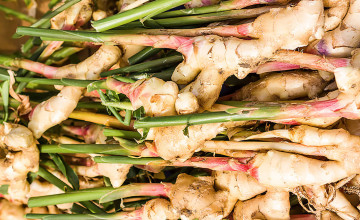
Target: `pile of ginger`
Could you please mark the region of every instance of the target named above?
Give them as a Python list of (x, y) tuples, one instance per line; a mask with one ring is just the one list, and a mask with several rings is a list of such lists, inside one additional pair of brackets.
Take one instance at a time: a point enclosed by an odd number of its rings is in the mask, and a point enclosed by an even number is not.
[[(57, 86), (58, 94), (32, 107), (24, 125), (19, 124), (20, 118), (11, 123), (4, 122), (0, 127), (0, 185), (8, 185), (7, 192), (0, 201), (0, 219), (24, 219), (24, 213), (71, 214), (72, 204), (61, 204), (35, 209), (26, 208), (29, 198), (66, 193), (40, 176), (28, 178), (39, 171), (39, 165), (49, 170), (57, 178), (69, 185), (68, 177), (47, 163), (50, 158), (37, 147), (46, 142), (61, 144), (86, 144), (119, 145), (130, 151), (129, 158), (156, 157), (163, 159), (164, 163), (132, 164), (95, 162), (95, 157), (104, 155), (83, 153), (63, 153), (64, 160), (78, 176), (80, 189), (110, 186), (117, 188), (132, 182), (131, 171), (146, 173), (148, 179), (164, 183), (165, 191), (160, 198), (149, 198), (140, 206), (127, 212), (128, 219), (220, 219), (231, 218), (235, 220), (266, 219), (338, 219), (353, 220), (360, 219), (360, 113), (359, 109), (360, 79), (359, 47), (360, 43), (360, 0), (318, 0), (246, 2), (242, 1), (191, 1), (185, 4), (185, 8), (240, 5), (266, 8), (264, 12), (250, 20), (222, 22), (191, 30), (167, 29), (158, 31), (166, 34), (139, 34), (139, 40), (124, 41), (124, 35), (114, 35), (101, 45), (73, 42), (76, 46), (91, 47), (94, 52), (77, 64), (47, 66), (20, 58), (11, 63), (12, 68), (29, 68), (34, 64), (44, 77), (53, 79), (98, 80), (92, 85), (101, 85), (95, 92), (88, 92), (82, 86)], [(104, 119), (95, 121), (90, 118), (74, 118), (74, 112), (96, 112), (76, 108), (81, 100), (106, 103), (101, 97), (105, 89), (121, 96), (132, 104), (127, 110), (118, 110), (120, 115), (143, 108), (145, 117), (188, 116), (210, 112), (222, 112), (234, 108), (231, 103), (253, 103), (266, 105), (280, 103), (291, 104), (289, 108), (281, 108), (278, 115), (260, 120), (229, 121), (191, 125), (173, 125), (136, 130), (132, 123), (137, 120), (134, 116), (129, 124), (116, 126), (143, 135), (141, 140), (132, 138), (108, 137), (104, 135), (104, 126), (113, 127)], [(127, 60), (146, 46), (175, 50), (183, 55), (184, 60), (176, 66), (169, 81), (152, 76), (134, 81), (112, 76), (102, 79), (100, 73), (130, 65)], [(137, 1), (83, 0), (53, 18), (51, 22), (51, 29), (72, 30), (85, 29), (90, 20), (99, 20), (147, 3), (147, 1)], [(170, 183), (166, 182), (167, 166), (195, 166), (207, 175), (192, 175), (182, 170)], [(45, 60), (66, 44), (59, 41), (44, 41), (45, 49), (38, 60)], [(233, 86), (231, 92), (226, 93), (227, 80), (236, 78), (237, 82), (248, 82), (241, 86)], [(235, 114), (255, 111), (257, 107), (250, 107)], [(18, 98), (11, 85), (10, 94)], [(226, 158), (228, 162), (217, 162), (218, 158)]]

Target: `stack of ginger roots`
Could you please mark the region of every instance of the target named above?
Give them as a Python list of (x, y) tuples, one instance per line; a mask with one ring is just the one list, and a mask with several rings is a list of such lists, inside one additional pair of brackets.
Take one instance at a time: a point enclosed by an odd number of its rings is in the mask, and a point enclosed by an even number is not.
[[(1, 158), (0, 163), (0, 180), (2, 196), (0, 203), (0, 219), (25, 219), (35, 213), (49, 216), (43, 219), (63, 219), (70, 214), (97, 213), (97, 218), (83, 217), (78, 219), (232, 219), (236, 220), (267, 219), (282, 220), (333, 219), (360, 220), (360, 212), (360, 56), (360, 0), (303, 0), (295, 1), (279, 0), (263, 1), (243, 0), (221, 1), (191, 0), (183, 7), (193, 8), (234, 6), (230, 10), (257, 10), (262, 12), (245, 19), (230, 19), (183, 29), (143, 29), (127, 37), (135, 40), (124, 40), (123, 36), (111, 35), (103, 43), (79, 42), (43, 41), (40, 46), (44, 48), (37, 62), (18, 57), (1, 66), (9, 75), (9, 90), (11, 101), (20, 105), (10, 108), (9, 118), (0, 125)], [(51, 19), (51, 29), (76, 31), (90, 29), (90, 23), (153, 2), (129, 0), (81, 0)], [(128, 124), (119, 122), (112, 114), (116, 113), (122, 117), (135, 110), (148, 118), (171, 116), (183, 117), (227, 110), (238, 107), (235, 103), (250, 103), (250, 107), (240, 110), (235, 114), (249, 114), (260, 105), (284, 105), (274, 117), (272, 108), (265, 109), (267, 117), (209, 123), (158, 126), (136, 129), (133, 125), (140, 117), (131, 117)], [(101, 73), (129, 66), (128, 59), (145, 50), (154, 50), (158, 52), (146, 58), (145, 62), (170, 54), (181, 53), (184, 60), (173, 69), (166, 80), (151, 74), (135, 79), (128, 75), (102, 77)], [(154, 190), (159, 190), (158, 194), (144, 193), (141, 187), (128, 193), (130, 198), (118, 198), (114, 201), (90, 199), (103, 213), (88, 209), (87, 199), (38, 207), (29, 203), (38, 197), (45, 201), (51, 196), (94, 188), (107, 187), (118, 189), (142, 182)], [(14, 73), (18, 68), (38, 72), (38, 78), (92, 80), (96, 89), (90, 92), (82, 87), (71, 85), (24, 86), (19, 92), (18, 76)], [(93, 158), (114, 154), (104, 148), (115, 145), (131, 152), (125, 155), (135, 161), (155, 156), (160, 162), (103, 162)], [(85, 101), (112, 106), (112, 110), (79, 108), (78, 104)], [(46, 152), (46, 147), (55, 146), (64, 149), (71, 144), (80, 148), (75, 152)], [(73, 55), (48, 63), (58, 51), (73, 50)], [(136, 135), (130, 137), (105, 133), (116, 129)], [(48, 175), (69, 186), (62, 188), (52, 182)], [(87, 148), (103, 146), (105, 151), (87, 152)], [(124, 108), (110, 96), (131, 104)], [(40, 101), (32, 100), (35, 95), (47, 98)], [(53, 11), (65, 3), (60, 1)], [(74, 186), (74, 175), (78, 186)]]

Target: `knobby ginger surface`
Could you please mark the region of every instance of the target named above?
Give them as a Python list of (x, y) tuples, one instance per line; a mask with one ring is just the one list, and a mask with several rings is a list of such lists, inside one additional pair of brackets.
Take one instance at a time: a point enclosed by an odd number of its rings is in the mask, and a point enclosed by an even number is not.
[(0, 185), (7, 184), (9, 185), (8, 192), (8, 197), (12, 202), (21, 203), (26, 203), (28, 198), (29, 184), (27, 181), (27, 174), (30, 172), (37, 172), (39, 164), (39, 151), (32, 133), (29, 129), (21, 125), (15, 124), (5, 123), (0, 125), (0, 145), (1, 149), (0, 168)]
[(272, 57), (277, 50), (282, 49), (295, 49), (298, 47), (305, 46), (314, 39), (320, 39), (323, 34), (323, 28), (324, 21), (322, 0), (310, 1), (305, 0), (298, 3), (297, 6), (278, 9), (273, 9), (269, 12), (258, 17), (252, 24), (253, 33), (257, 40), (245, 40), (232, 37), (226, 38), (220, 37), (213, 35), (196, 37), (190, 42), (183, 43), (178, 50), (183, 53), (185, 57), (185, 61), (178, 66), (172, 76), (172, 80), (179, 84), (186, 84), (192, 82), (180, 92), (191, 92), (198, 98), (200, 106), (205, 109), (210, 108), (217, 99), (224, 81), (231, 75), (236, 75), (240, 80), (251, 72), (259, 65)]

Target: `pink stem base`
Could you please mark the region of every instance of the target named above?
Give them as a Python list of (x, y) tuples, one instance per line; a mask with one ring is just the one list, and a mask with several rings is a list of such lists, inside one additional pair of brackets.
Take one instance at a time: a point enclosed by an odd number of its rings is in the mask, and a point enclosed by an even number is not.
[(279, 50), (272, 59), (276, 62), (267, 63), (261, 66), (256, 70), (257, 72), (272, 71), (278, 71), (294, 69), (299, 68), (306, 68), (325, 71), (332, 72), (337, 68), (350, 66), (350, 59), (342, 58), (338, 58), (326, 57), (294, 51)]
[(23, 59), (19, 60), (15, 60), (14, 65), (14, 66), (28, 70), (45, 76), (47, 78), (53, 78), (56, 73), (58, 69), (58, 67), (54, 67), (46, 65), (42, 63), (32, 61), (30, 60)]
[(220, 157), (193, 157), (183, 162), (177, 161), (172, 162), (170, 161), (160, 161), (160, 163), (156, 162), (154, 163), (150, 163), (152, 166), (152, 164), (157, 165), (172, 166), (187, 167), (196, 167), (222, 171), (240, 171), (245, 172), (251, 168), (251, 165), (248, 165), (249, 158), (240, 158)]

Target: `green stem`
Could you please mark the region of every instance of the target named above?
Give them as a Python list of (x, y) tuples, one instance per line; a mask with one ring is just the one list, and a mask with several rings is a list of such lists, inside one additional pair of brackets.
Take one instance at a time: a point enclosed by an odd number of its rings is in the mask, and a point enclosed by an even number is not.
[[(20, 93), (22, 92), (25, 87), (26, 89), (29, 84), (29, 82), (20, 82), (17, 86), (15, 90), (16, 93)], [(34, 72), (30, 71), (25, 75), (24, 79), (25, 78), (29, 77), (29, 78), (38, 75)], [(40, 84), (35, 84), (38, 85)]]
[(108, 30), (128, 23), (140, 19), (145, 20), (151, 17), (175, 7), (176, 7), (181, 5), (191, 0), (171, 0), (173, 1), (165, 0), (158, 0), (148, 3), (136, 8), (120, 13), (92, 23), (93, 28), (97, 31), (100, 32)]
[(133, 116), (133, 111), (128, 109), (125, 109), (125, 115), (124, 124), (129, 125), (131, 124), (132, 114)]
[(160, 52), (163, 49), (159, 48), (147, 47), (146, 48), (142, 50), (128, 59), (129, 64), (132, 65), (140, 63), (153, 56)]
[(263, 114), (252, 115), (244, 114), (232, 114), (225, 112), (214, 112), (200, 113), (184, 115), (169, 116), (155, 117), (147, 117), (139, 119), (134, 122), (134, 128), (140, 128), (163, 127), (169, 126), (188, 125), (193, 125), (213, 123), (219, 123), (233, 121), (261, 120), (269, 119), (274, 114), (269, 110), (271, 112), (262, 111)]
[(41, 153), (76, 153), (97, 154), (119, 155), (125, 156), (132, 155), (138, 156), (140, 154), (134, 154), (134, 151), (132, 151), (119, 145), (120, 144), (60, 144), (58, 145), (40, 145)]
[(107, 106), (123, 109), (129, 110), (133, 110), (133, 108), (131, 102), (114, 102), (104, 101), (103, 100), (102, 105)]
[(184, 115), (171, 116), (155, 117), (146, 117), (135, 121), (134, 128), (144, 128), (159, 127), (183, 125), (192, 125), (212, 123), (219, 123), (233, 121), (264, 120), (285, 120), (309, 117), (347, 117), (347, 115), (356, 115), (360, 118), (359, 113), (355, 112), (351, 109), (343, 109), (348, 103), (340, 101), (336, 99), (324, 101), (292, 102), (250, 102), (242, 101), (238, 102), (236, 101), (220, 102), (230, 107), (225, 111), (200, 113)]
[(4, 55), (0, 55), (0, 65), (7, 66), (12, 66), (13, 62), (14, 62), (15, 58), (8, 56)]
[(44, 39), (50, 39), (58, 41), (75, 41), (84, 42), (82, 41), (102, 43), (105, 41), (102, 38), (106, 36), (112, 36), (115, 34), (111, 33), (99, 33), (88, 31), (67, 31), (63, 30), (47, 29), (43, 28), (23, 27), (18, 27), (16, 33), (20, 35), (27, 35), (31, 36), (40, 37)]
[(220, 157), (192, 157), (185, 161), (178, 161), (174, 160), (174, 161), (163, 160), (162, 158), (154, 157), (149, 157), (135, 158), (120, 156), (98, 156), (94, 157), (94, 161), (98, 163), (109, 163), (116, 164), (114, 163), (127, 164), (145, 165), (154, 166), (167, 166), (190, 167), (196, 167), (214, 170), (225, 171), (239, 171), (246, 172), (252, 166), (247, 164), (249, 158), (242, 158)]
[(54, 220), (56, 219), (59, 220), (90, 220), (109, 219), (126, 220), (130, 220), (141, 219), (143, 211), (144, 210), (140, 209), (135, 211), (131, 212), (105, 213), (107, 214), (26, 214), (25, 218), (32, 219), (33, 219)]
[(63, 191), (66, 191), (71, 190), (71, 187), (61, 180), (45, 169), (41, 166), (40, 166), (38, 171), (37, 174), (43, 178), (57, 187)]
[(101, 77), (105, 77), (117, 74), (130, 73), (135, 72), (146, 71), (151, 68), (157, 67), (161, 67), (162, 68), (167, 67), (170, 65), (176, 64), (182, 61), (184, 56), (180, 55), (173, 55), (175, 56), (166, 57), (150, 61), (137, 64), (130, 66), (125, 67), (116, 69), (101, 73), (100, 75)]
[[(38, 171), (37, 174), (49, 182), (53, 184), (60, 189), (65, 192), (68, 191), (73, 191), (73, 189), (68, 185), (58, 178), (48, 171), (42, 167), (40, 166)], [(106, 213), (106, 212), (90, 201), (85, 201), (80, 203), (91, 211), (91, 212), (96, 213)]]
[(112, 191), (114, 188), (110, 187), (104, 187), (100, 188), (93, 188), (67, 192), (68, 193), (50, 195), (37, 197), (31, 197), (28, 202), (28, 206), (31, 207), (36, 207), (52, 205), (68, 203), (71, 203), (83, 201), (96, 200), (100, 199), (103, 195), (107, 193)]
[(27, 15), (12, 9), (4, 6), (2, 5), (0, 5), (0, 11), (2, 11), (6, 13), (7, 15), (11, 15), (18, 18), (22, 20), (28, 21), (28, 22), (32, 23), (36, 22), (36, 19)]
[(84, 49), (85, 48), (73, 47), (65, 47), (56, 51), (47, 59), (45, 63), (46, 65), (50, 65), (62, 60), (66, 59), (70, 56)]
[(96, 163), (112, 163), (117, 164), (115, 163), (127, 164), (146, 165), (165, 165), (165, 164), (167, 161), (159, 157), (146, 157), (136, 158), (121, 156), (97, 156), (93, 158)]
[(171, 28), (192, 25), (197, 25), (228, 20), (236, 20), (253, 18), (257, 17), (262, 14), (269, 12), (271, 8), (276, 8), (271, 6), (264, 7), (249, 9), (244, 9), (224, 11), (198, 15), (192, 16), (179, 17), (158, 19), (153, 19), (142, 22), (132, 22), (118, 28), (124, 29), (128, 29), (148, 27), (154, 27)]
[(135, 73), (130, 75), (129, 77), (135, 80), (137, 80), (149, 78), (154, 77), (159, 78), (165, 81), (170, 81), (171, 79), (171, 77), (175, 69), (176, 68), (172, 67), (157, 73)]
[[(104, 105), (103, 107), (100, 103), (95, 103), (79, 102), (77, 106), (77, 109), (86, 108), (95, 109), (93, 108), (100, 109), (104, 109)], [(15, 108), (19, 107), (21, 103), (18, 101), (14, 99), (9, 99), (9, 107)], [(109, 121), (104, 121), (104, 123), (109, 122), (109, 125), (113, 123), (111, 123), (113, 117), (109, 116), (111, 118), (104, 117), (100, 117), (104, 115), (88, 112), (90, 113), (89, 116), (94, 116), (91, 114), (100, 115), (99, 118), (100, 119), (107, 120)], [(81, 111), (75, 111), (75, 112), (73, 115), (74, 119), (82, 118), (83, 117), (76, 115)], [(38, 105), (40, 103), (31, 101), (31, 105), (34, 106)], [(3, 104), (4, 102), (3, 98), (1, 96), (0, 98), (0, 104)], [(123, 128), (125, 127), (121, 126), (119, 126)], [(85, 115), (87, 114), (85, 113), (84, 113)]]
[[(101, 203), (112, 201), (111, 199), (115, 197), (118, 199), (129, 197), (140, 196), (151, 196), (166, 195), (165, 184), (141, 183), (132, 183), (134, 184), (125, 185), (118, 188), (106, 187), (86, 189), (68, 192), (61, 194), (49, 195), (47, 196), (31, 197), (28, 202), (28, 207), (36, 207), (54, 205), (58, 204), (71, 203), (83, 201), (94, 200), (100, 200), (100, 204)], [(104, 196), (105, 199), (101, 200)]]
[(114, 136), (122, 138), (131, 139), (140, 139), (141, 137), (141, 136), (138, 132), (134, 131), (130, 131), (122, 130), (110, 129), (106, 128), (103, 130), (103, 134), (106, 136)]
[[(31, 60), (37, 60), (44, 49), (45, 48), (44, 46), (40, 47), (42, 46), (38, 47), (34, 53), (33, 52), (29, 58)], [(36, 75), (36, 74), (37, 73), (33, 72), (23, 69), (22, 69), (18, 72), (18, 76), (20, 77), (23, 76), (28, 77), (32, 77)], [(25, 82), (20, 82), (17, 86), (16, 90), (14, 91), (17, 93), (21, 93), (26, 86), (29, 84)]]
[(196, 8), (192, 8), (177, 10), (170, 11), (159, 14), (153, 17), (156, 18), (164, 18), (177, 17), (202, 14), (217, 12), (230, 10), (234, 9), (238, 9), (256, 4), (261, 4), (261, 3), (265, 4), (269, 2), (263, 1), (246, 1), (230, 0), (228, 1), (224, 1), (219, 4), (215, 5), (205, 6)]
[[(91, 83), (96, 82), (96, 80), (89, 80), (69, 79), (65, 78), (61, 79), (51, 79), (41, 78), (21, 77), (15, 77), (15, 80), (18, 82), (22, 82), (38, 84), (47, 85), (60, 85), (69, 86), (86, 87)], [(10, 76), (2, 71), (0, 73), (0, 80), (2, 81), (9, 80)], [(2, 57), (0, 54), (0, 62), (1, 64), (1, 59)]]
[(29, 51), (33, 48), (34, 44), (35, 37), (30, 37), (21, 47), (21, 52), (26, 55), (27, 55)]

